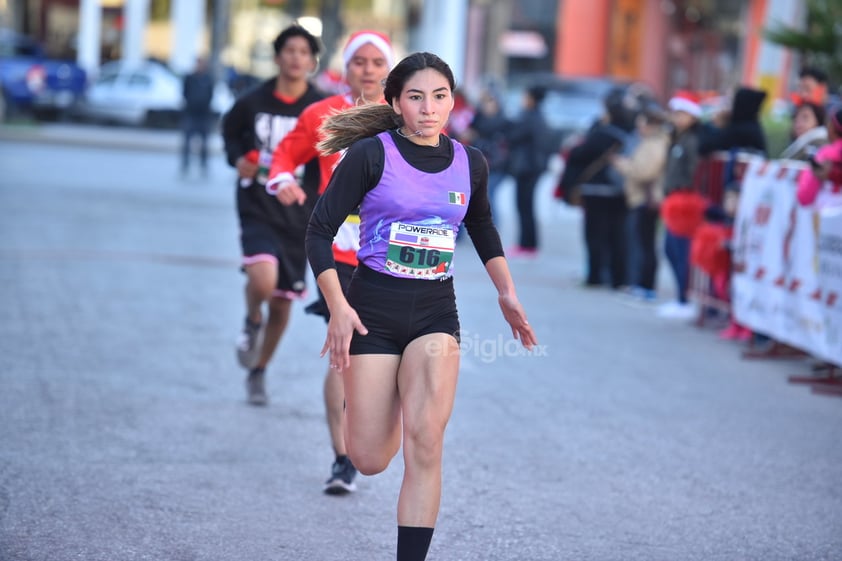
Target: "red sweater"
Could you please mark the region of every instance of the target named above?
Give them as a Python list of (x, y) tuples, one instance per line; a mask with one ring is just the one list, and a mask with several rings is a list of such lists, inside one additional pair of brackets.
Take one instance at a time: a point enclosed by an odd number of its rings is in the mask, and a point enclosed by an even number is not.
[[(335, 168), (341, 158), (341, 154), (321, 155), (316, 147), (321, 138), (319, 129), (322, 123), (328, 116), (353, 106), (351, 98), (344, 94), (338, 94), (309, 105), (300, 115), (294, 129), (285, 136), (275, 149), (269, 174), (270, 180), (265, 188), (272, 194), (276, 193), (279, 182), (285, 179), (294, 179), (294, 171), (298, 166), (318, 157), (320, 175), (319, 194), (323, 193), (326, 189)], [(356, 266), (358, 262), (356, 254), (359, 247), (359, 216), (349, 216), (340, 228), (333, 244), (334, 257), (336, 261)]]
[[(287, 134), (275, 149), (273, 156), (269, 177), (273, 180), (283, 174), (288, 174), (291, 179), (295, 170), (298, 166), (318, 157), (320, 173), (320, 179), (319, 194), (323, 193), (332, 175), (333, 169), (340, 158), (340, 154), (334, 154), (327, 156), (321, 156), (315, 147), (321, 139), (319, 128), (324, 120), (333, 113), (352, 107), (353, 103), (346, 95), (338, 94), (309, 105), (301, 114), (294, 129)], [(276, 184), (266, 189), (274, 194), (277, 190)]]

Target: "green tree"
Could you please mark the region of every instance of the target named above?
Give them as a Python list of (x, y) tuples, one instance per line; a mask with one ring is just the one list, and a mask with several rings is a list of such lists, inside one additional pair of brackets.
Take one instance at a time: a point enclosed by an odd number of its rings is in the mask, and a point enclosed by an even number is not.
[(795, 27), (779, 23), (764, 31), (765, 37), (772, 42), (800, 53), (804, 64), (819, 67), (827, 72), (832, 86), (837, 87), (842, 83), (842, 0), (806, 0), (806, 23), (804, 27)]

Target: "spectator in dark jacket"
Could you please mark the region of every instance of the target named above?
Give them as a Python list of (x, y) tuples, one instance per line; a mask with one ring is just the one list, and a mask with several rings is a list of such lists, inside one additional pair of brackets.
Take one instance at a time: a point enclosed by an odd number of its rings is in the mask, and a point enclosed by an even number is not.
[(184, 78), (183, 89), (184, 105), (182, 118), (183, 138), (181, 165), (181, 172), (183, 176), (188, 173), (191, 148), (191, 143), (194, 137), (198, 137), (200, 142), (199, 156), (202, 175), (207, 175), (208, 150), (207, 145), (212, 113), (211, 106), (214, 89), (214, 81), (204, 58), (198, 58), (195, 70)]
[(604, 100), (605, 112), (602, 120), (595, 124), (587, 134), (582, 143), (572, 149), (567, 157), (561, 183), (563, 189), (579, 189), (584, 210), (584, 233), (588, 259), (585, 286), (598, 286), (604, 283), (603, 270), (608, 269), (608, 282), (616, 290), (625, 284), (625, 225), (627, 208), (624, 191), (624, 181), (621, 175), (615, 172), (611, 164), (613, 156), (622, 154), (629, 139), (629, 133), (634, 129), (635, 109), (626, 104), (625, 91), (618, 89), (610, 92)]
[(728, 151), (733, 149), (766, 155), (766, 139), (759, 117), (761, 108), (766, 95), (764, 91), (743, 87), (735, 93), (730, 111), (722, 117), (721, 126), (707, 129), (700, 139), (699, 151), (701, 155), (707, 155), (716, 151)]
[(513, 257), (531, 257), (536, 255), (538, 248), (537, 228), (534, 210), (534, 193), (539, 179), (546, 169), (551, 143), (549, 128), (541, 112), (540, 105), (545, 95), (545, 89), (536, 86), (528, 89), (523, 96), (523, 110), (519, 119), (512, 125), (507, 135), (507, 141), (511, 149), (508, 161), (508, 172), (516, 180), (516, 206), (520, 222), (520, 231), (518, 245), (507, 253)]

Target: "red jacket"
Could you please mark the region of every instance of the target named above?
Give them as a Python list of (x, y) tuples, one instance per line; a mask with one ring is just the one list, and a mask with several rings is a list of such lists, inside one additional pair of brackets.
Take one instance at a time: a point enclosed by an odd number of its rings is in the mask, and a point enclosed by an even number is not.
[[(318, 158), (320, 174), (319, 194), (323, 193), (327, 187), (334, 169), (341, 157), (340, 152), (325, 156), (320, 154), (316, 147), (321, 138), (319, 129), (323, 121), (333, 113), (349, 108), (355, 105), (347, 94), (338, 94), (309, 105), (301, 114), (294, 129), (288, 133), (275, 148), (266, 189), (273, 195), (277, 192), (277, 184), (286, 178), (293, 180), (295, 169), (314, 158)], [(357, 262), (356, 254), (359, 247), (359, 218), (351, 215), (340, 228), (333, 245), (333, 251), (336, 261), (356, 266)]]

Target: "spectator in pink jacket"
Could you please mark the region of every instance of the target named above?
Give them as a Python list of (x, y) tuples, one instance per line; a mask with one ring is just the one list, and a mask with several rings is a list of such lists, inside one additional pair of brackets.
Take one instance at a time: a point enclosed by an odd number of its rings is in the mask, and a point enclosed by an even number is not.
[(842, 109), (838, 108), (830, 112), (827, 118), (828, 144), (820, 148), (810, 162), (811, 167), (800, 175), (798, 182), (797, 197), (800, 204), (806, 206), (812, 205), (825, 206), (833, 203), (828, 199), (839, 200), (838, 204), (842, 204)]

